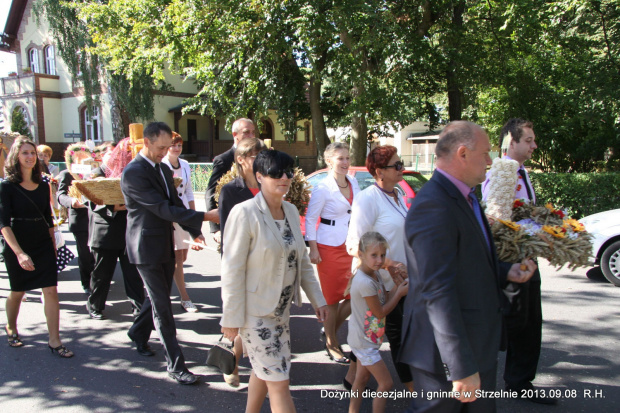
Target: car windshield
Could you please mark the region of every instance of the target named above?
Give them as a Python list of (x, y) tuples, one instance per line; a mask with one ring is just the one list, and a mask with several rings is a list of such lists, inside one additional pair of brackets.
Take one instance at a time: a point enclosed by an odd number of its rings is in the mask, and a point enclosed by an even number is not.
[(317, 185), (327, 176), (327, 172), (320, 172), (307, 179), (308, 183), (314, 188)]
[(363, 171), (360, 171), (356, 172), (355, 177), (361, 190), (365, 189), (369, 186), (375, 183), (375, 179), (374, 178), (369, 172)]

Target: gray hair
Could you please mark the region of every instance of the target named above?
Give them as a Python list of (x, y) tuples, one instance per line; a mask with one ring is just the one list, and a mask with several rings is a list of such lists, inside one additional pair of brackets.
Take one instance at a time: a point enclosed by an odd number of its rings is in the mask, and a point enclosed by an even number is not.
[(240, 124), (243, 123), (249, 123), (253, 124), (253, 122), (251, 119), (245, 118), (240, 118), (236, 120), (235, 121), (232, 126), (232, 133), (234, 133), (239, 132)]
[(334, 156), (337, 150), (339, 150), (343, 149), (349, 151), (349, 146), (347, 143), (343, 142), (336, 142), (329, 144), (326, 148), (324, 152), (324, 159), (328, 159)]
[(435, 152), (438, 158), (447, 157), (451, 156), (460, 146), (464, 146), (471, 150), (474, 150), (477, 139), (477, 132), (483, 130), (480, 126), (474, 123), (466, 121), (452, 121), (442, 131), (440, 134), (436, 145)]

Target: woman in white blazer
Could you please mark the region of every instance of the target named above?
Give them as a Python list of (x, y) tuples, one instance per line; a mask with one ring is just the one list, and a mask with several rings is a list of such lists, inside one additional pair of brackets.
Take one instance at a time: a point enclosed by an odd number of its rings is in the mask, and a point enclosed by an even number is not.
[(260, 152), (253, 164), (254, 173), (261, 190), (254, 198), (241, 203), (232, 208), (225, 229), (226, 247), (223, 252), (222, 265), (222, 290), (223, 312), (221, 323), (223, 335), (232, 341), (240, 335), (251, 362), (253, 371), (250, 377), (246, 412), (259, 412), (268, 391), (272, 411), (291, 412), (295, 410), (289, 387), (289, 373), (291, 361), (289, 322), (291, 302), (301, 306), (301, 288), (305, 292), (314, 308), (320, 323), (326, 318), (328, 310), (310, 261), (300, 228), (299, 214), (295, 206), (282, 200), (290, 186), (293, 175), (293, 158), (282, 152), (270, 150)]
[[(350, 296), (344, 294), (351, 275), (352, 257), (348, 253), (345, 245), (351, 214), (351, 207), (354, 198), (360, 190), (357, 182), (354, 178), (347, 175), (350, 165), (349, 148), (347, 144), (342, 142), (336, 142), (327, 146), (324, 157), (329, 168), (329, 174), (313, 189), (306, 215), (306, 239), (309, 245), (311, 262), (316, 264), (324, 297), (328, 305), (330, 315), (324, 324), (325, 342), (325, 349), (330, 359), (340, 364), (349, 364), (350, 360), (344, 354), (338, 341), (337, 332), (351, 312)], [(318, 229), (315, 227), (318, 220)]]
[[(183, 139), (178, 133), (173, 132), (172, 144), (162, 161), (171, 168), (174, 176), (182, 178), (182, 182), (177, 188), (178, 194), (186, 208), (195, 210), (195, 205), (191, 179), (191, 170), (188, 162), (179, 157), (182, 151)], [(181, 304), (184, 310), (190, 312), (197, 312), (198, 309), (191, 300), (186, 290), (184, 278), (183, 264), (187, 257), (189, 246), (190, 245), (183, 241), (192, 240), (191, 235), (180, 227), (177, 223), (174, 223), (175, 268), (174, 279), (181, 299)]]

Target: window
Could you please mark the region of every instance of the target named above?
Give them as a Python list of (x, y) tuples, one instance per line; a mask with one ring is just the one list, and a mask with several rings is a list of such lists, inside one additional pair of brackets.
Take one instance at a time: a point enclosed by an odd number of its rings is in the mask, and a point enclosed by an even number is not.
[(40, 73), (39, 64), (39, 53), (38, 49), (32, 48), (31, 48), (28, 53), (29, 59), (29, 66), (32, 72), (36, 73)]
[(94, 108), (92, 116), (87, 109), (84, 109), (84, 116), (85, 136), (86, 140), (90, 139), (96, 142), (102, 140), (100, 113), (99, 108)]
[(46, 66), (46, 73), (50, 75), (56, 75), (55, 57), (54, 52), (54, 47), (53, 45), (49, 45), (44, 49)]

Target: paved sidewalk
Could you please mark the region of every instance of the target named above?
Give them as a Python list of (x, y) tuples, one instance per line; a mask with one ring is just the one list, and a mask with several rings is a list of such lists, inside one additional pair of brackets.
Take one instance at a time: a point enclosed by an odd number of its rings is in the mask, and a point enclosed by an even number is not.
[[(85, 308), (85, 296), (80, 287), (78, 271), (75, 265), (69, 267), (59, 276), (59, 292), (61, 304), (61, 333), (64, 343), (77, 355), (67, 361), (51, 355), (47, 347), (47, 336), (39, 291), (28, 293), (28, 301), (22, 305), (19, 321), (19, 330), (26, 347), (10, 348), (5, 342), (5, 333), (0, 331), (0, 412), (114, 412), (118, 411), (181, 412), (237, 412), (244, 411), (250, 370), (247, 358), (241, 361), (242, 386), (237, 390), (226, 385), (217, 371), (204, 365), (208, 348), (218, 340), (221, 311), (219, 253), (206, 250), (201, 252), (190, 251), (185, 267), (188, 292), (199, 309), (199, 313), (185, 313), (181, 308), (177, 291), (173, 286), (172, 298), (179, 339), (190, 369), (201, 377), (201, 383), (195, 386), (181, 386), (167, 378), (162, 348), (154, 333), (150, 343), (157, 353), (155, 357), (141, 357), (131, 346), (126, 333), (132, 321), (130, 306), (125, 297), (121, 275), (117, 268), (105, 311), (107, 321), (90, 320)], [(617, 349), (620, 330), (620, 313), (617, 309), (620, 290), (603, 281), (592, 281), (585, 277), (585, 270), (556, 272), (548, 267), (543, 267), (543, 298), (545, 319), (543, 352), (537, 383), (559, 389), (564, 397), (556, 407), (540, 406), (521, 401), (499, 400), (497, 409), (502, 412), (544, 412), (618, 411), (620, 407), (619, 376)], [(308, 303), (300, 309), (293, 308), (291, 321), (293, 358), (291, 386), (297, 410), (301, 412), (347, 411), (348, 401), (325, 397), (327, 391), (342, 391), (341, 381), (347, 369), (330, 361), (325, 354), (319, 335), (320, 328)], [(9, 289), (4, 265), (0, 265), (0, 325), (5, 326), (4, 300)], [(403, 411), (409, 403), (405, 398), (388, 401), (388, 411)], [(385, 343), (382, 354), (397, 381)], [(76, 251), (70, 233), (64, 231), (69, 247)], [(363, 411), (372, 411), (369, 400), (364, 402)], [(346, 342), (346, 327), (340, 333), (341, 342)], [(262, 411), (270, 411), (267, 400)], [(583, 397), (588, 390), (593, 398)], [(395, 390), (405, 390), (398, 383)], [(502, 384), (500, 367), (498, 383)]]

